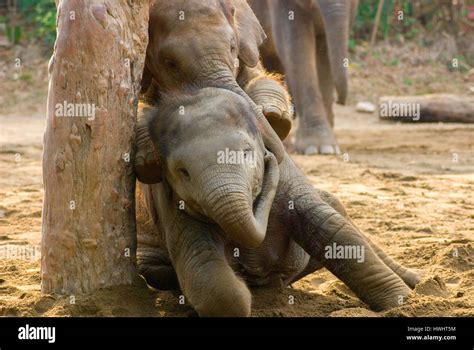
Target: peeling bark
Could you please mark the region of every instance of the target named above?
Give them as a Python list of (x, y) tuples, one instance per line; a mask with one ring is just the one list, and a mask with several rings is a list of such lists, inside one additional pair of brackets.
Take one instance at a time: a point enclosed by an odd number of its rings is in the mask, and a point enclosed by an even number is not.
[(58, 5), (58, 34), (49, 68), (50, 77), (47, 110), (47, 124), (44, 139), (43, 172), (45, 193), (44, 198), (42, 232), (41, 290), (45, 293), (87, 293), (103, 287), (132, 283), (137, 275), (135, 264), (136, 236), (135, 217), (135, 177), (133, 172), (134, 134), (138, 96), (148, 40), (148, 1), (104, 0), (61, 0)]

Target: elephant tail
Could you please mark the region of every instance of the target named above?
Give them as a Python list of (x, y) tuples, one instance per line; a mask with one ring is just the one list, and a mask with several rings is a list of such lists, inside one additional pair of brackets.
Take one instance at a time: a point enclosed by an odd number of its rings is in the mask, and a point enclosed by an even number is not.
[(319, 0), (320, 11), (324, 24), (331, 72), (336, 90), (338, 95), (337, 104), (346, 104), (348, 92), (348, 65), (349, 61), (348, 56), (349, 35), (351, 18), (351, 2), (347, 0), (338, 1), (330, 0)]

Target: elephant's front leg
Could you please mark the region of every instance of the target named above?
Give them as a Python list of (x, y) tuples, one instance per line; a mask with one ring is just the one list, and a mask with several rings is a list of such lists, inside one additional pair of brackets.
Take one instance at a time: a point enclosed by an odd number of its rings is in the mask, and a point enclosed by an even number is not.
[(167, 234), (167, 244), (171, 259), (176, 271), (181, 289), (187, 299), (200, 316), (231, 317), (245, 317), (250, 316), (251, 308), (251, 294), (245, 283), (238, 278), (225, 259), (223, 250), (219, 249), (211, 236), (212, 226), (193, 219), (184, 213), (178, 213), (170, 230)]
[(300, 228), (289, 231), (291, 236), (306, 252), (319, 261), (330, 271), (345, 283), (360, 299), (368, 304), (375, 310), (383, 310), (400, 305), (406, 298), (410, 292), (409, 288), (377, 255), (366, 240), (353, 226), (348, 220), (321, 199), (311, 186), (295, 179), (298, 183), (294, 184), (288, 194), (289, 199), (294, 201), (294, 210), (290, 211), (290, 226)]

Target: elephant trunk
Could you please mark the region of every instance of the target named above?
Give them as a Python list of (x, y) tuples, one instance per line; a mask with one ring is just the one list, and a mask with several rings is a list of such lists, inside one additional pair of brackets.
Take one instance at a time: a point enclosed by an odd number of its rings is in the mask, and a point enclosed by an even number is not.
[(325, 28), (329, 59), (331, 63), (330, 66), (332, 76), (338, 96), (337, 104), (345, 104), (348, 96), (348, 75), (347, 71), (348, 65), (348, 48), (350, 24), (350, 12), (351, 10), (349, 1), (320, 0), (319, 5)]
[(251, 186), (243, 181), (236, 183), (236, 179), (243, 179), (243, 176), (234, 171), (228, 173), (216, 172), (213, 180), (206, 179), (203, 187), (206, 192), (206, 198), (205, 202), (209, 204), (205, 210), (207, 215), (213, 219), (223, 230), (228, 237), (240, 245), (247, 248), (254, 248), (259, 246), (263, 241), (266, 234), (268, 219), (275, 195), (279, 179), (279, 171), (277, 162), (273, 154), (268, 152), (265, 156), (265, 170), (261, 192), (253, 204)]

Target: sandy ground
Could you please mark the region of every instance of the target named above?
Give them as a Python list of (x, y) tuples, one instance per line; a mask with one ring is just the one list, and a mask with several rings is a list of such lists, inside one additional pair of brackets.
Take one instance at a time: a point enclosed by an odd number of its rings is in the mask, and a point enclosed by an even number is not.
[[(321, 270), (294, 284), (292, 289), (254, 289), (253, 316), (474, 316), (474, 195), (474, 125), (446, 124), (392, 124), (380, 122), (375, 115), (359, 114), (351, 106), (343, 107), (337, 106), (336, 130), (344, 155), (339, 157), (307, 156), (294, 156), (296, 161), (316, 187), (328, 190), (340, 197), (358, 226), (391, 255), (408, 267), (420, 269), (425, 276), (409, 300), (399, 307), (383, 313), (373, 313), (328, 271)], [(0, 316), (189, 316), (195, 314), (189, 306), (179, 304), (179, 293), (159, 292), (147, 288), (143, 282), (135, 286), (113, 288), (86, 296), (42, 296), (39, 289), (40, 277), (39, 250), (35, 249), (40, 242), (42, 197), (41, 156), (44, 119), (41, 115), (20, 117), (0, 116)]]

